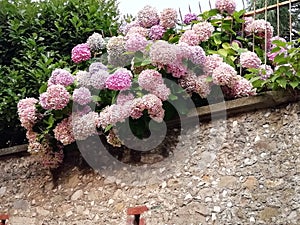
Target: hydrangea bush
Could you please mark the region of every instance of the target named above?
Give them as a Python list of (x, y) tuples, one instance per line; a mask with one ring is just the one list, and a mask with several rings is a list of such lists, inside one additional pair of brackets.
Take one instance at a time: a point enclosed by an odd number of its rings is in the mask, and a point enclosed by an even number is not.
[[(83, 140), (93, 135), (105, 135), (108, 143), (114, 146), (121, 146), (123, 141), (118, 138), (118, 124), (122, 123), (127, 120), (134, 121), (147, 121), (151, 119), (157, 123), (167, 120), (174, 109), (167, 102), (181, 101), (183, 109), (177, 113), (186, 113), (189, 109), (184, 108), (184, 99), (192, 96), (197, 107), (208, 103), (204, 100), (214, 93), (214, 87), (222, 88), (225, 99), (256, 95), (257, 91), (250, 81), (250, 79), (257, 84), (258, 80), (264, 81), (272, 76), (274, 68), (278, 62), (278, 55), (288, 54), (284, 47), (279, 48), (280, 54), (274, 51), (278, 48), (271, 43), (274, 39), (272, 26), (266, 21), (243, 16), (245, 11), (236, 11), (236, 5), (234, 0), (217, 0), (214, 8), (199, 15), (190, 13), (184, 16), (184, 20), (180, 21), (176, 9), (168, 8), (159, 13), (154, 7), (146, 6), (138, 12), (136, 19), (121, 26), (119, 35), (106, 39), (97, 33), (92, 34), (85, 43), (80, 43), (71, 50), (73, 63), (91, 63), (85, 71), (69, 71), (65, 69), (57, 69), (53, 71), (48, 83), (41, 87), (39, 99), (27, 98), (20, 101), (18, 105), (18, 111), (22, 126), (27, 129), (27, 136), (29, 143), (28, 151), (42, 153), (45, 165), (55, 167), (62, 161), (63, 147), (71, 144), (77, 140)], [(143, 138), (148, 123), (138, 122), (133, 127), (136, 136)], [(268, 65), (262, 63), (267, 55)]]

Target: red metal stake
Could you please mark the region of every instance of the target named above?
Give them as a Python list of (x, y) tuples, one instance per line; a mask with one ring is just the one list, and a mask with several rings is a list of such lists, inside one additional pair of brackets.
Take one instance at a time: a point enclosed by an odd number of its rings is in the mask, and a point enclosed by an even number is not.
[(143, 218), (141, 218), (141, 214), (145, 212), (146, 211), (148, 211), (148, 208), (145, 206), (137, 206), (139, 207), (134, 207), (128, 208), (127, 213), (128, 216), (133, 216), (135, 217), (128, 220), (128, 225), (130, 224), (133, 225), (146, 225), (145, 219)]
[(9, 215), (5, 214), (0, 214), (0, 225), (6, 225), (6, 220), (10, 219), (9, 218)]

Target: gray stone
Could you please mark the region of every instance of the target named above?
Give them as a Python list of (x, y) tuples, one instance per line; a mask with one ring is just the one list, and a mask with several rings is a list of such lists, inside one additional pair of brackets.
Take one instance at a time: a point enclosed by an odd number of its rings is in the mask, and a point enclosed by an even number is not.
[(82, 190), (78, 190), (76, 191), (72, 194), (71, 199), (73, 201), (75, 201), (79, 199), (83, 196), (83, 191)]

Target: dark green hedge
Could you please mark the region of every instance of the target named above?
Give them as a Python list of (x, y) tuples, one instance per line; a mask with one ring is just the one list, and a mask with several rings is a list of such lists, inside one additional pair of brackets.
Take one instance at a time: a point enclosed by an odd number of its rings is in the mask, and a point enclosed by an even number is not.
[(35, 2), (28, 0), (0, 0), (0, 138), (1, 142), (0, 147), (7, 141), (5, 136), (9, 136), (11, 131), (20, 130), (20, 126), (17, 115), (17, 102), (21, 99), (27, 97), (37, 97), (39, 88), (48, 78), (54, 68), (62, 67), (77, 67), (71, 61), (71, 50), (75, 45), (86, 42), (87, 38), (95, 32), (101, 33), (105, 37), (117, 34), (119, 16), (118, 3), (114, 0), (47, 0)]

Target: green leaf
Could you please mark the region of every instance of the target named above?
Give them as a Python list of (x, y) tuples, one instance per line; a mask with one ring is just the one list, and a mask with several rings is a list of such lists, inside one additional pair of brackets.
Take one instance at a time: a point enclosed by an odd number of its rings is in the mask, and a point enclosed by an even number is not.
[(47, 86), (47, 83), (45, 83), (39, 88), (39, 92), (40, 94), (46, 92), (48, 84)]
[(173, 101), (178, 99), (179, 98), (175, 95), (171, 94), (169, 96), (169, 100)]
[(289, 85), (291, 85), (293, 89), (294, 89), (299, 86), (299, 80), (297, 80), (289, 82)]
[(228, 51), (224, 49), (220, 49), (217, 51), (218, 53), (219, 54), (225, 58), (227, 57), (228, 53)]
[(283, 88), (286, 89), (287, 81), (285, 78), (280, 78), (275, 81)]
[(109, 124), (111, 125), (107, 125), (104, 131), (104, 133), (105, 133), (110, 130), (113, 126), (114, 125)]

